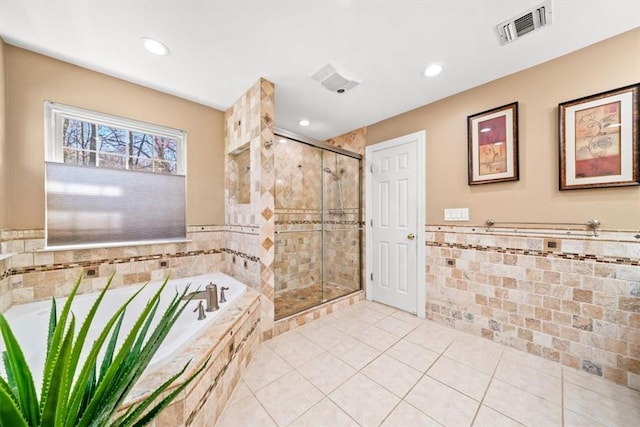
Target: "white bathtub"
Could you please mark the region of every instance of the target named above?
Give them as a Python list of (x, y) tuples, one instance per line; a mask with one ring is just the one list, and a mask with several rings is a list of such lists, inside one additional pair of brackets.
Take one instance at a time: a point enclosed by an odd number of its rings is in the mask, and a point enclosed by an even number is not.
[[(204, 290), (205, 286), (212, 282), (218, 285), (218, 293), (222, 286), (230, 288), (224, 293), (228, 302), (219, 304), (221, 309), (213, 312), (206, 312), (206, 319), (198, 320), (197, 306), (200, 300), (192, 300), (178, 319), (149, 364), (147, 371), (153, 370), (167, 361), (206, 326), (215, 321), (246, 289), (245, 285), (233, 278), (222, 273), (213, 273), (187, 278), (170, 280), (162, 293), (156, 316), (156, 320), (163, 313), (176, 292), (180, 293), (189, 284), (189, 291)], [(46, 347), (46, 341), (51, 300), (11, 306), (4, 314), (24, 352), (27, 361), (32, 371), (36, 385), (41, 383)], [(101, 332), (111, 316), (141, 285), (137, 285), (109, 290), (106, 294), (94, 319), (93, 326), (87, 335), (85, 348), (86, 352)], [(149, 283), (143, 291), (129, 304), (120, 333), (120, 341), (125, 339), (128, 332), (151, 297), (161, 285), (162, 281)], [(76, 334), (79, 329), (98, 293), (76, 295), (71, 309), (76, 317)], [(56, 298), (58, 316), (67, 298)], [(4, 343), (0, 336), (0, 352), (5, 349)], [(4, 365), (0, 362), (0, 373), (4, 376)], [(205, 307), (207, 302), (202, 300)], [(83, 352), (82, 359), (86, 357)]]

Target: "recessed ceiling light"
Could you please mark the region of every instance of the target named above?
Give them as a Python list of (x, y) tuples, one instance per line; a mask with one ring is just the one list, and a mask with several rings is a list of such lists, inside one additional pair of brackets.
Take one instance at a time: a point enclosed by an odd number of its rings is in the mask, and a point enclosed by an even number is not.
[(287, 143), (287, 140), (283, 138), (281, 138), (277, 141), (282, 144)]
[(144, 47), (150, 52), (156, 55), (163, 56), (167, 56), (170, 52), (167, 46), (161, 42), (157, 40), (150, 38), (144, 37), (142, 39)]
[(485, 133), (491, 131), (491, 128), (488, 127), (480, 129), (480, 132)]
[(305, 127), (305, 126), (309, 126), (310, 122), (310, 121), (306, 119), (302, 119), (299, 121), (299, 125)]
[(442, 65), (438, 64), (431, 64), (425, 69), (424, 74), (427, 77), (432, 77), (436, 76), (441, 73), (443, 69)]

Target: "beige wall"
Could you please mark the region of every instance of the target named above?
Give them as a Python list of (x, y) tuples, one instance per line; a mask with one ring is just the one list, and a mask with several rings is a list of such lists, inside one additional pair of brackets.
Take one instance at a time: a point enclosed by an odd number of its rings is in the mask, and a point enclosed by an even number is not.
[[(488, 218), (506, 221), (582, 222), (592, 218), (598, 218), (605, 229), (640, 229), (640, 187), (558, 191), (558, 144), (557, 107), (559, 103), (635, 83), (640, 80), (640, 29), (636, 29), (570, 54), (383, 121), (368, 127), (367, 145), (373, 144), (420, 130), (426, 130), (426, 152), (427, 224), (443, 224), (443, 208), (470, 207), (470, 225), (481, 225)], [(514, 182), (468, 186), (467, 181), (467, 116), (514, 101), (519, 101), (520, 181)]]
[(7, 205), (6, 194), (6, 188), (5, 184), (6, 180), (5, 174), (6, 168), (5, 152), (6, 148), (6, 127), (5, 88), (5, 45), (1, 38), (0, 41), (0, 230), (6, 227), (6, 209)]
[(6, 224), (7, 228), (44, 228), (44, 123), (43, 102), (47, 100), (184, 130), (188, 132), (187, 155), (187, 221), (189, 225), (224, 224), (224, 161), (223, 112), (198, 104), (18, 48), (5, 45), (6, 72), (7, 138), (7, 202), (9, 206)]

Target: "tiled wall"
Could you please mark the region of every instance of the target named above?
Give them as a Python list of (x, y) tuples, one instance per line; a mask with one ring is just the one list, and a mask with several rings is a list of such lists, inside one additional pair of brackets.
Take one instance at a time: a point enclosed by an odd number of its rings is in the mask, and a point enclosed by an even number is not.
[(601, 232), (599, 237), (575, 237), (548, 234), (551, 230), (500, 230), (487, 232), (484, 228), (427, 226), (427, 316), (434, 320), (527, 352), (583, 370), (635, 389), (640, 389), (640, 243), (633, 232)]
[(223, 271), (225, 253), (224, 226), (189, 226), (187, 232), (189, 242), (92, 249), (64, 250), (43, 250), (45, 244), (44, 230), (3, 230), (0, 249), (6, 258), (0, 261), (0, 309), (4, 310), (11, 305), (67, 295), (75, 281), (82, 274), (84, 278), (79, 293), (85, 293), (102, 289), (110, 276), (114, 274), (112, 286), (116, 287), (163, 279), (169, 275), (174, 278), (188, 277), (215, 271)]
[[(273, 136), (275, 110), (274, 105), (274, 84), (264, 79), (260, 79), (230, 108), (225, 112), (225, 151), (226, 155), (225, 168), (227, 179), (225, 186), (225, 221), (229, 229), (227, 236), (227, 245), (237, 251), (236, 262), (239, 257), (243, 258), (241, 267), (233, 263), (233, 257), (227, 257), (225, 269), (231, 273), (238, 272), (244, 273), (247, 284), (264, 295), (262, 307), (263, 312), (264, 336), (269, 338), (274, 316), (274, 276), (273, 272), (274, 252), (274, 192), (275, 182)], [(232, 197), (231, 191), (235, 188), (241, 189), (243, 184), (233, 181), (241, 178), (237, 160), (233, 155), (244, 149), (248, 150), (250, 193), (249, 203), (238, 203), (241, 199)], [(247, 267), (243, 266), (247, 259)]]

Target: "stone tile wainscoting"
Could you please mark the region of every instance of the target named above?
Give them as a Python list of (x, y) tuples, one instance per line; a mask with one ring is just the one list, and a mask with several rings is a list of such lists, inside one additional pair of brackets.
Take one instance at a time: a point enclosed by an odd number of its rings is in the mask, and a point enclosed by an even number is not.
[(230, 227), (204, 225), (200, 226), (189, 226), (187, 232), (187, 242), (89, 249), (65, 250), (45, 250), (44, 230), (3, 230), (1, 234), (0, 247), (0, 310), (7, 310), (11, 305), (69, 295), (71, 287), (82, 273), (84, 280), (79, 292), (86, 293), (102, 289), (110, 276), (114, 274), (112, 287), (132, 285), (154, 280), (161, 280), (168, 276), (179, 278), (198, 275), (210, 272), (221, 271), (242, 280), (252, 277), (251, 272), (259, 270), (257, 258), (244, 252), (245, 246), (226, 247), (225, 236), (231, 231)]
[(570, 232), (574, 236), (542, 230), (522, 229), (497, 229), (489, 231), (481, 227), (433, 226), (426, 227), (427, 263), (427, 317), (441, 323), (535, 355), (573, 367), (640, 391), (640, 243), (635, 236), (637, 232), (600, 232), (598, 237), (587, 237), (584, 232)]

